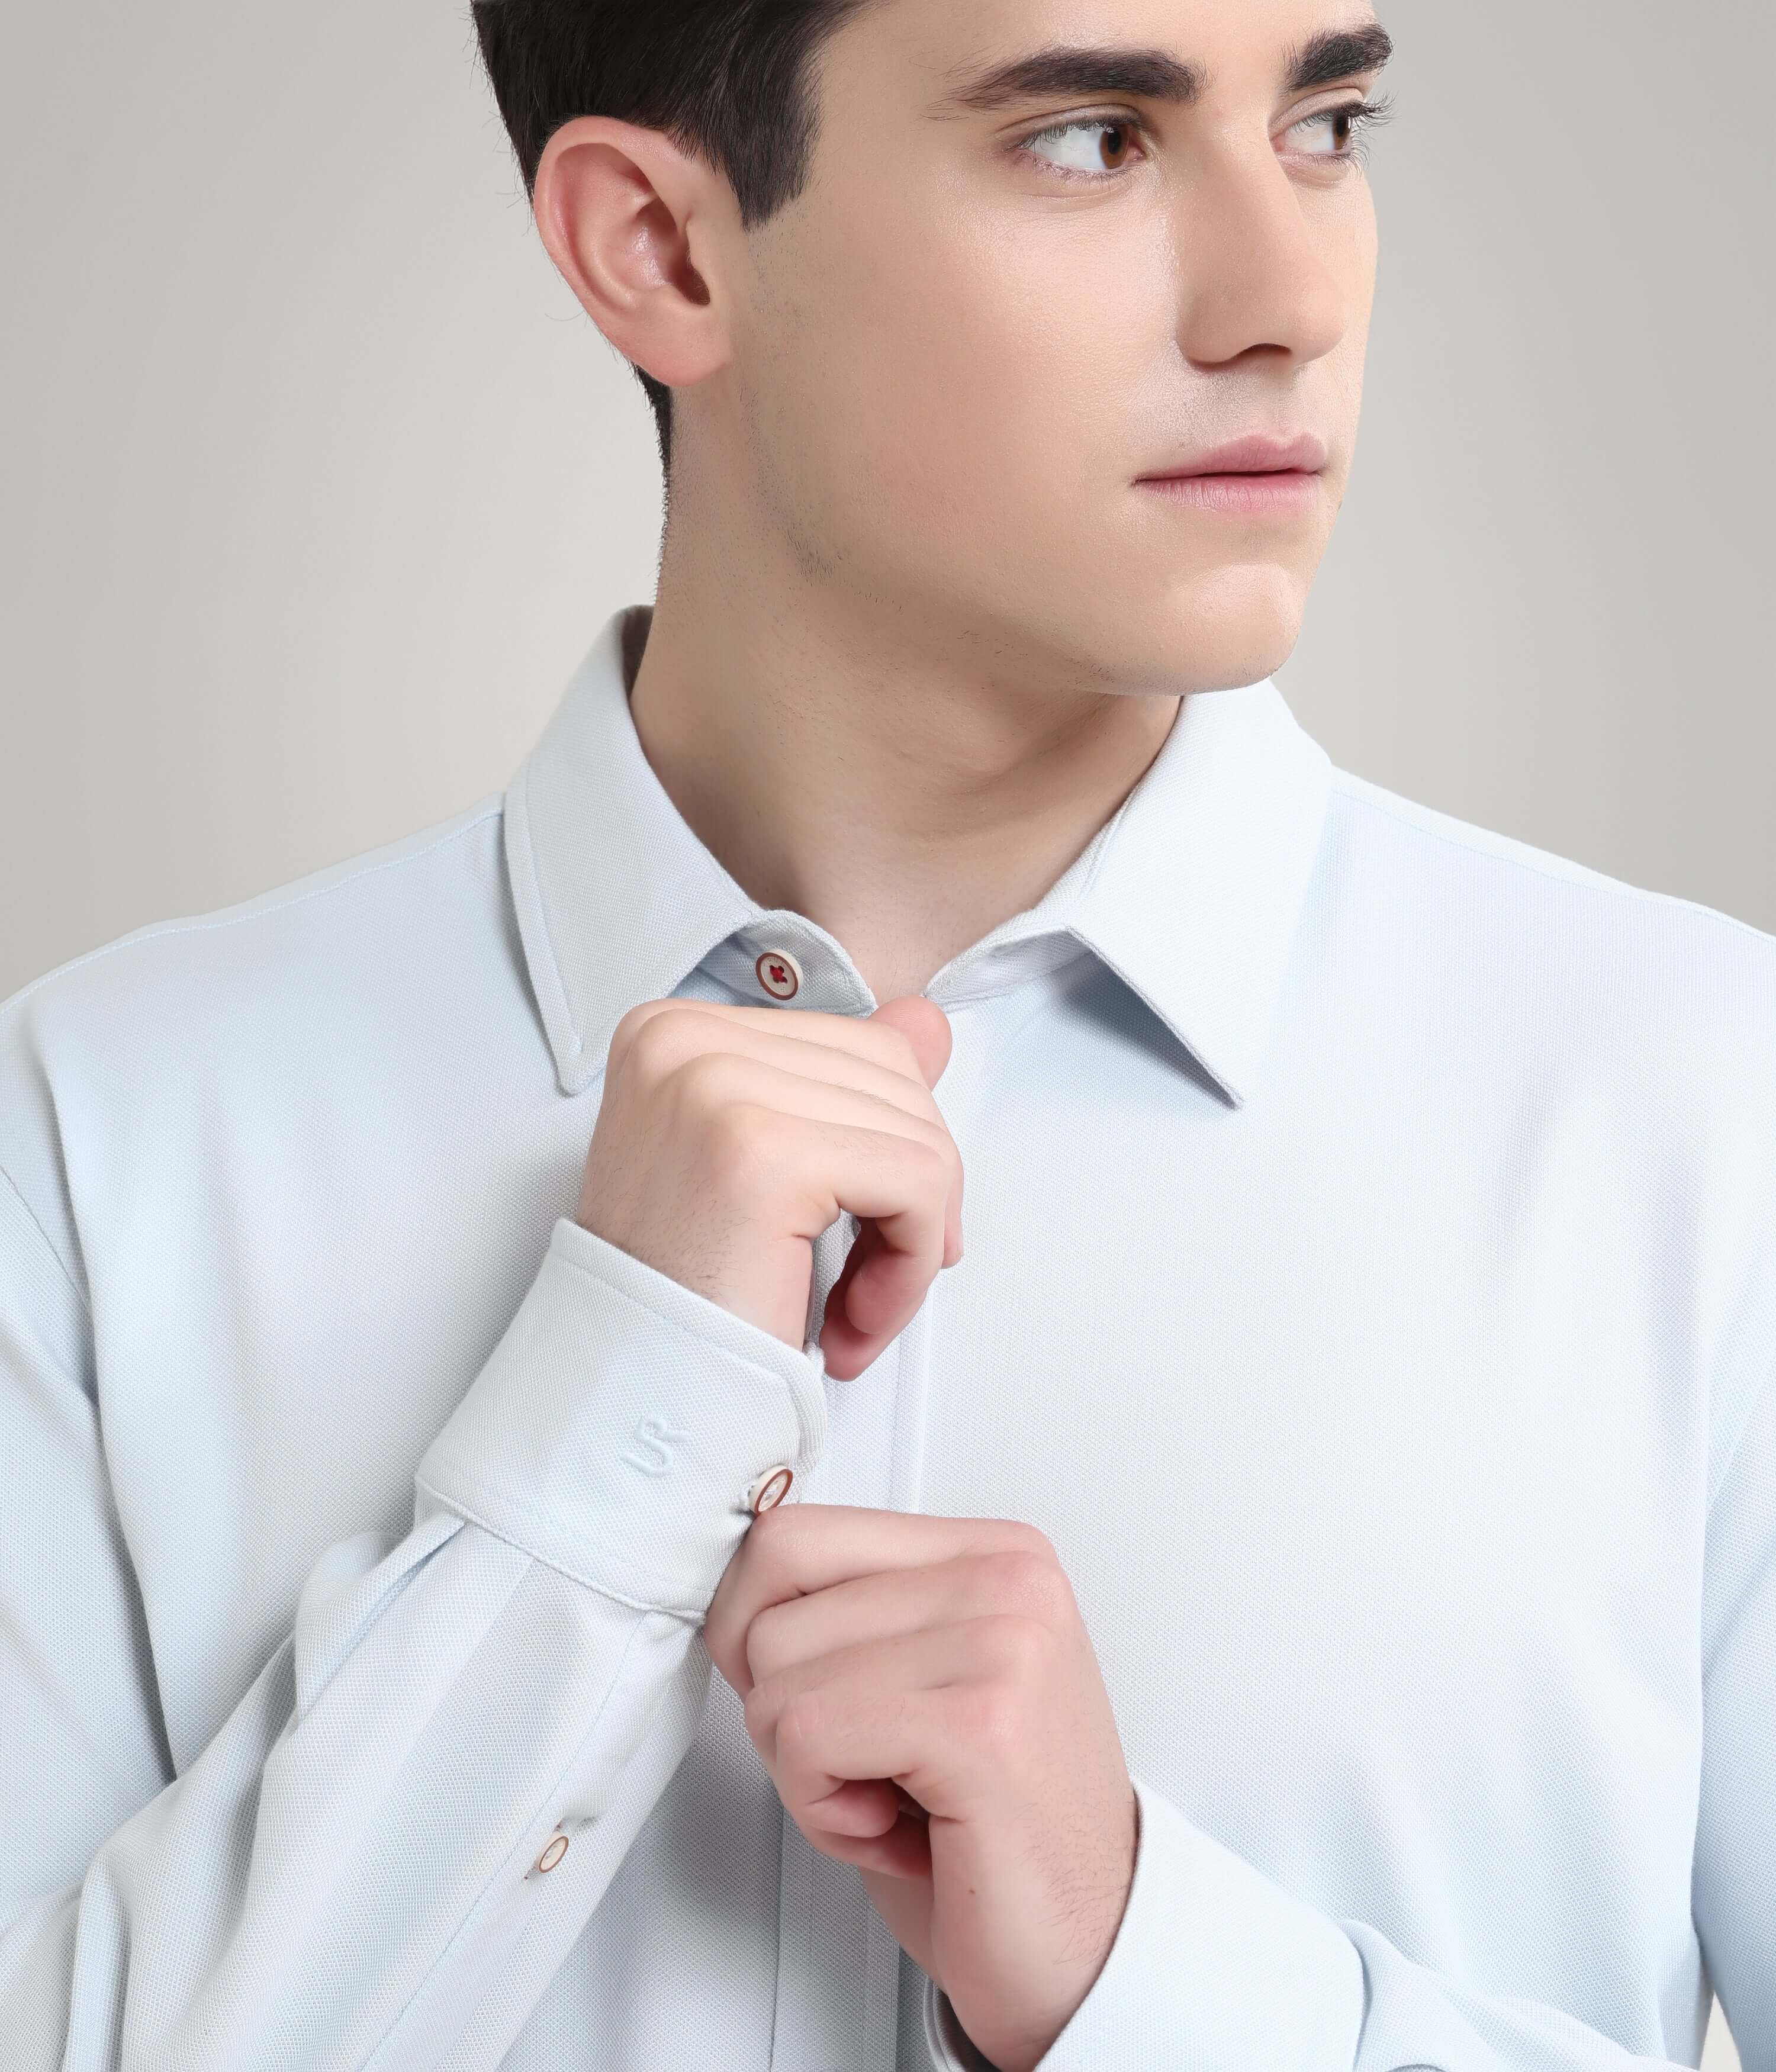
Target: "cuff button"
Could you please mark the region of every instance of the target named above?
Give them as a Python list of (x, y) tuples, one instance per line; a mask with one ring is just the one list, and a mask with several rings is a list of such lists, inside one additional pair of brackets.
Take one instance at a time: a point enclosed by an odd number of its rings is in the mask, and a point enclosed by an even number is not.
[(753, 1485), (748, 1498), (749, 1508), (754, 1515), (775, 1507), (783, 1499), (793, 1482), (793, 1470), (785, 1464), (767, 1470)]

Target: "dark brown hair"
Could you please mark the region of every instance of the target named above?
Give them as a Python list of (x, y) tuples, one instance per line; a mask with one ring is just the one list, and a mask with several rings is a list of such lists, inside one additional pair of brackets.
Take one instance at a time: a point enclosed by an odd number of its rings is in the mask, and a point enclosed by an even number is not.
[[(816, 117), (811, 84), (812, 60), (823, 41), (873, 0), (473, 0), (472, 11), (482, 56), (528, 194), (549, 138), (578, 115), (606, 115), (659, 130), (726, 175), (749, 229), (800, 193), (808, 175)], [(656, 417), (663, 471), (670, 471), (671, 389), (635, 368)]]

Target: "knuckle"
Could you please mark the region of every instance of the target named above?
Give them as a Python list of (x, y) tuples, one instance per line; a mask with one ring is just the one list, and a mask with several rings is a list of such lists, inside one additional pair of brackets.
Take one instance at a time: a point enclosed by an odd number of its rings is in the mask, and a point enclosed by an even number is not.
[(817, 1693), (805, 1691), (791, 1694), (782, 1701), (775, 1720), (776, 1748), (779, 1758), (792, 1764), (808, 1758), (818, 1746), (824, 1733), (825, 1708)]
[(674, 1095), (693, 1111), (711, 1115), (735, 1104), (737, 1091), (744, 1063), (734, 1052), (709, 1048), (682, 1033), (676, 1040), (677, 1050), (667, 1067), (672, 1079)]
[(916, 1166), (923, 1168), (919, 1178), (922, 1186), (935, 1196), (947, 1196), (952, 1178), (952, 1166), (943, 1146), (931, 1140), (910, 1140)]
[(1001, 1521), (1005, 1529), (1006, 1546), (1011, 1550), (1027, 1553), (1059, 1568), (1059, 1556), (1049, 1537), (1038, 1527), (1023, 1520)]
[(990, 1620), (988, 1646), (991, 1657), (1001, 1675), (1014, 1684), (1034, 1680), (1046, 1667), (1051, 1657), (1053, 1637), (1050, 1629), (1038, 1619), (1020, 1614), (1002, 1614)]
[(986, 1557), (993, 1596), (1000, 1602), (1037, 1618), (1050, 1618), (1071, 1610), (1073, 1599), (1070, 1583), (1056, 1560), (1033, 1547), (1010, 1547)]
[(656, 999), (636, 1002), (628, 1008), (619, 1019), (612, 1034), (612, 1049), (626, 1052), (633, 1049), (649, 1028), (672, 1013), (672, 1002)]
[(772, 1679), (759, 1678), (743, 1698), (742, 1708), (744, 1725), (755, 1746), (763, 1746), (768, 1742), (774, 1719), (779, 1706), (780, 1696)]
[(645, 1089), (659, 1086), (687, 1055), (692, 1030), (689, 1018), (680, 1010), (658, 1002), (643, 1002), (625, 1012), (613, 1035), (607, 1076), (637, 1083)]
[(640, 1029), (657, 1010), (657, 1002), (645, 1001), (634, 1004), (621, 1015), (613, 1030), (610, 1046), (610, 1055), (614, 1059), (627, 1052), (632, 1045)]
[(960, 1149), (942, 1116), (939, 1114), (925, 1119), (926, 1128), (919, 1141), (928, 1146), (940, 1166), (946, 1186), (960, 1174), (961, 1161)]
[(713, 1054), (709, 1046), (706, 1019), (680, 1005), (661, 1009), (641, 1026), (631, 1047), (635, 1065), (650, 1083), (656, 1084), (687, 1069), (696, 1060)]
[(747, 1668), (756, 1686), (771, 1675), (775, 1665), (775, 1614), (780, 1607), (769, 1606), (753, 1618), (746, 1636), (745, 1650)]

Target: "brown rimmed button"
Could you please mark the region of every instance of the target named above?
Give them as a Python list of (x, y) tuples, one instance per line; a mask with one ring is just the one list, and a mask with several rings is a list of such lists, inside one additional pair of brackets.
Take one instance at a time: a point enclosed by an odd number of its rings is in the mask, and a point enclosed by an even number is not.
[(793, 1470), (786, 1465), (781, 1465), (768, 1470), (755, 1482), (749, 1495), (749, 1506), (754, 1516), (778, 1505), (787, 1493), (793, 1482)]
[(568, 1852), (569, 1842), (567, 1836), (557, 1834), (549, 1842), (538, 1859), (535, 1867), (537, 1871), (545, 1873), (557, 1866)]
[(786, 950), (769, 950), (761, 952), (755, 960), (755, 972), (762, 989), (774, 999), (785, 1001), (795, 997), (801, 987), (804, 976), (800, 966), (793, 954)]

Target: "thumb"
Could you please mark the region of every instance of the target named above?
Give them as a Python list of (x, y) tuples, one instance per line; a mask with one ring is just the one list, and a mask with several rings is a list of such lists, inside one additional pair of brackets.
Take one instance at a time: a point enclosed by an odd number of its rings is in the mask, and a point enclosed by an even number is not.
[(882, 1004), (868, 1018), (885, 1023), (903, 1034), (911, 1043), (927, 1087), (934, 1087), (950, 1060), (954, 1040), (948, 1018), (937, 1004), (922, 994), (900, 995)]

